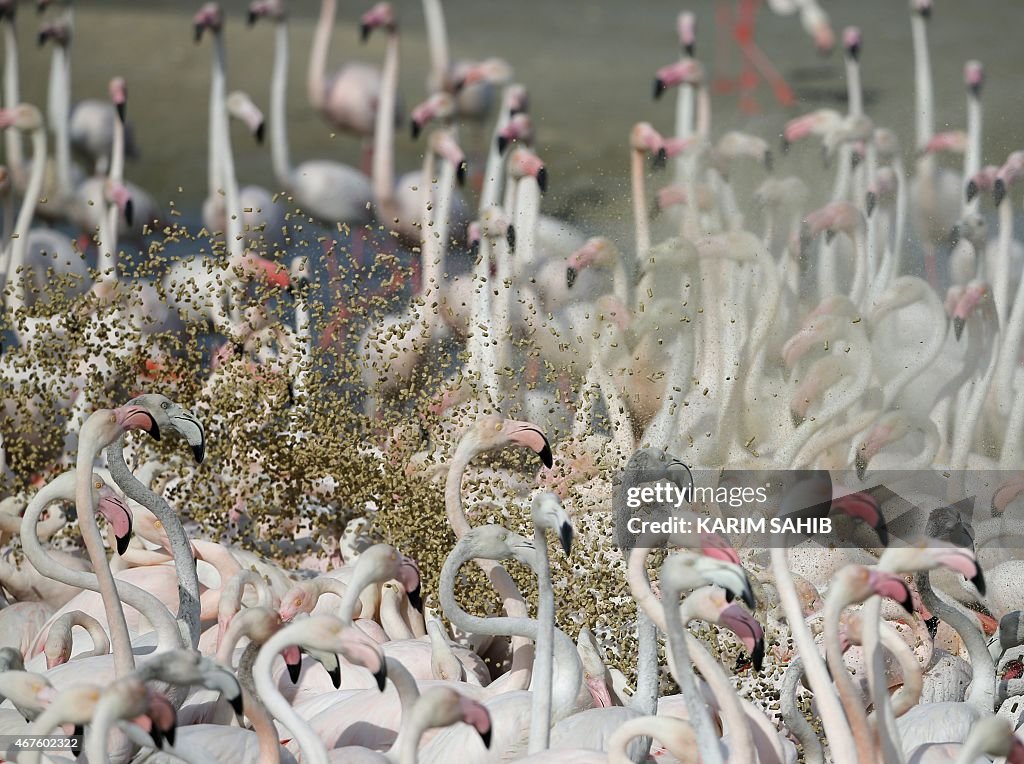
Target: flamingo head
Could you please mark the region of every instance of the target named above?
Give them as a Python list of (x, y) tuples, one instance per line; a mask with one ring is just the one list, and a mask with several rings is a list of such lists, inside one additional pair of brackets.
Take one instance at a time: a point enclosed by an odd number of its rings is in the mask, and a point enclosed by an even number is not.
[(684, 55), (691, 58), (695, 55), (696, 39), (696, 31), (697, 23), (695, 14), (691, 12), (686, 11), (680, 13), (677, 18), (677, 33), (681, 48)]
[(383, 28), (393, 33), (397, 28), (397, 20), (391, 2), (379, 2), (361, 16), (360, 35), (363, 42), (367, 41), (374, 29)]
[[(750, 655), (755, 670), (760, 671), (762, 667), (765, 653), (764, 632), (760, 623), (736, 603), (726, 604), (722, 595), (723, 606), (719, 615), (720, 622), (736, 635), (740, 640)], [(721, 594), (721, 590), (717, 591)]]
[(68, 46), (72, 39), (73, 30), (70, 20), (66, 18), (58, 18), (42, 25), (39, 30), (37, 40), (39, 46), (43, 46), (50, 41), (57, 45), (64, 47)]
[(458, 93), (466, 87), (480, 83), (487, 83), (498, 86), (506, 85), (511, 81), (514, 75), (511, 65), (503, 59), (495, 57), (491, 57), (472, 64), (460, 71), (452, 84), (453, 92)]
[(885, 414), (857, 450), (855, 464), (858, 478), (863, 480), (868, 466), (872, 458), (887, 445), (897, 441), (909, 433), (911, 429), (909, 421), (905, 415), (900, 412), (896, 411)]
[(268, 18), (277, 21), (282, 21), (287, 17), (287, 13), (283, 0), (255, 0), (249, 4), (247, 20), (249, 25), (254, 25), (260, 18)]
[(855, 26), (848, 26), (843, 31), (842, 35), (844, 48), (847, 56), (854, 60), (858, 60), (862, 41), (862, 34), (860, 28)]
[(33, 105), (22, 103), (10, 108), (0, 109), (0, 128), (7, 128), (12, 127), (23, 132), (27, 132), (41, 128), (44, 124), (41, 112)]
[(499, 433), (503, 434), (508, 444), (529, 448), (537, 454), (545, 467), (549, 468), (553, 467), (553, 458), (550, 445), (544, 433), (530, 422), (508, 419), (498, 421), (496, 428)]
[(685, 84), (693, 86), (699, 86), (704, 81), (704, 69), (700, 62), (692, 58), (683, 58), (676, 62), (665, 66), (657, 70), (654, 82), (653, 95), (656, 100), (661, 98), (667, 89)]
[(965, 84), (972, 96), (976, 98), (980, 96), (984, 81), (984, 66), (980, 61), (974, 60), (968, 60), (964, 66), (964, 78)]
[(966, 150), (968, 141), (966, 132), (962, 130), (951, 130), (934, 134), (923, 149), (924, 153), (933, 153), (946, 152), (960, 154), (962, 155)]
[(651, 155), (653, 166), (657, 168), (663, 167), (667, 161), (668, 155), (664, 140), (660, 133), (649, 122), (639, 122), (634, 125), (630, 134), (630, 146), (632, 150), (642, 154), (646, 153)]
[(97, 504), (97, 512), (103, 516), (111, 526), (115, 536), (118, 554), (124, 556), (131, 538), (133, 519), (132, 512), (124, 499), (97, 476), (94, 476), (94, 485), (99, 494), (99, 500)]
[(222, 29), (224, 17), (222, 8), (217, 2), (210, 2), (203, 5), (193, 16), (193, 21), (194, 39), (196, 43), (200, 42), (205, 31), (208, 30), (215, 35), (220, 33)]
[(519, 146), (510, 154), (508, 162), (508, 171), (513, 178), (520, 179), (528, 176), (533, 177), (536, 181), (541, 193), (545, 193), (548, 188), (548, 174), (545, 164), (537, 154), (523, 146)]
[(989, 295), (988, 285), (982, 282), (974, 281), (967, 285), (959, 299), (953, 307), (952, 316), (955, 337), (959, 341), (967, 321)]
[(886, 522), (876, 498), (868, 492), (858, 491), (847, 493), (832, 500), (831, 508), (850, 517), (863, 522), (874, 529), (883, 545), (888, 546), (889, 536)]
[(123, 125), (126, 118), (127, 94), (126, 83), (124, 77), (113, 77), (108, 86), (108, 90), (111, 101), (114, 105), (119, 119)]
[(467, 168), (466, 154), (458, 144), (453, 129), (442, 129), (432, 133), (429, 140), (431, 150), (446, 161), (450, 162), (456, 169), (456, 180), (460, 186), (465, 184)]
[(437, 119), (446, 121), (451, 119), (455, 112), (455, 102), (451, 94), (444, 92), (438, 92), (433, 95), (413, 108), (410, 118), (411, 135), (414, 140), (418, 138), (423, 129), (430, 121)]
[(529, 144), (533, 142), (534, 132), (532, 120), (526, 112), (518, 112), (511, 116), (507, 124), (498, 131), (496, 142), (497, 148), (500, 154), (504, 154), (510, 143), (517, 142)]

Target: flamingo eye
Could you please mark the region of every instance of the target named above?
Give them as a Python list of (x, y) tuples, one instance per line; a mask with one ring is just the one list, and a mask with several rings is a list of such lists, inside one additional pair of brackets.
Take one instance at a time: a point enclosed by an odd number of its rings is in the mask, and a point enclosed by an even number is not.
[(96, 481), (94, 484), (95, 489), (100, 489), (103, 485), (101, 481)]
[(161, 403), (161, 408), (165, 410), (169, 408), (169, 402), (165, 401)]
[(154, 524), (155, 528), (157, 529), (161, 529), (162, 527), (162, 521), (158, 520), (156, 520)]

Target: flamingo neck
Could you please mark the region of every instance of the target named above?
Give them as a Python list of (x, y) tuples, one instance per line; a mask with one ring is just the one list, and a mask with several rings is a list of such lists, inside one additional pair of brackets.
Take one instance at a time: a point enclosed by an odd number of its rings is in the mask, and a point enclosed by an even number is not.
[(325, 106), (327, 95), (326, 70), (332, 32), (334, 24), (336, 11), (336, 0), (321, 0), (320, 13), (314, 34), (307, 73), (307, 92), (308, 100), (315, 110), (322, 111)]
[[(488, 149), (483, 182), (480, 196), (479, 209), (483, 210), (497, 204), (505, 179), (505, 167), (502, 156), (498, 151), (497, 142), (499, 134), (507, 125), (511, 117), (510, 112), (510, 99), (512, 91), (512, 85), (507, 85), (502, 92), (501, 101)], [(510, 204), (505, 204), (505, 210), (507, 214), (511, 215), (513, 211)], [(438, 2), (438, 0), (424, 0), (425, 4), (429, 2)]]
[(933, 615), (939, 618), (957, 631), (968, 651), (970, 660), (972, 679), (965, 701), (984, 713), (990, 714), (994, 711), (995, 693), (995, 665), (988, 649), (986, 640), (976, 620), (971, 616), (966, 615), (957, 607), (948, 603), (933, 590), (928, 572), (922, 572), (915, 575), (915, 583), (925, 605)]
[(416, 711), (420, 694), (419, 688), (415, 679), (400, 661), (390, 658), (385, 658), (388, 680), (393, 683), (398, 694), (402, 721), (397, 736), (387, 754), (393, 761), (396, 757), (399, 762), (415, 762), (420, 740), (427, 727)]
[[(17, 37), (13, 21), (7, 21), (3, 26), (5, 55), (4, 72), (4, 104), (6, 108), (15, 108), (20, 102), (19, 67)], [(12, 172), (13, 185), (18, 187), (24, 179), (25, 165), (22, 137), (20, 131), (12, 127), (5, 129), (5, 140), (6, 160)]]
[(537, 550), (538, 607), (537, 612), (538, 627), (532, 685), (533, 700), (528, 748), (528, 753), (535, 753), (548, 749), (550, 739), (555, 618), (555, 606), (546, 534), (544, 527), (534, 526), (534, 543)]
[[(382, 73), (374, 136), (374, 149), (372, 161), (372, 179), (373, 191), (378, 207), (377, 218), (385, 221), (392, 226), (399, 213), (395, 201), (394, 140), (396, 104), (399, 69), (399, 35), (397, 30), (391, 30), (389, 34)], [(430, 183), (432, 179), (427, 178), (423, 182)]]
[[(677, 97), (676, 112), (676, 121), (675, 132), (677, 137), (684, 140), (692, 136), (694, 125), (695, 96), (693, 87), (685, 84), (680, 86)], [(676, 159), (675, 166), (675, 184), (685, 185), (687, 174), (686, 166), (687, 162), (686, 152), (682, 152)]]
[(451, 67), (445, 19), (441, 0), (424, 0), (422, 2), (427, 32), (429, 53), (431, 61), (431, 68), (430, 79), (432, 92), (443, 89)]
[(650, 247), (651, 243), (645, 180), (644, 163), (644, 152), (633, 149), (631, 153), (631, 181), (635, 237), (636, 258), (638, 262), (643, 262)]
[(281, 651), (298, 642), (288, 634), (288, 630), (282, 630), (270, 638), (260, 649), (253, 667), (253, 678), (259, 695), (268, 712), (291, 732), (302, 753), (302, 760), (308, 764), (330, 764), (325, 745), (305, 720), (292, 707), (277, 688), (272, 678), (271, 670), (273, 662)]
[(290, 164), (286, 113), (288, 58), (289, 54), (288, 25), (285, 19), (276, 21), (275, 34), (275, 48), (270, 95), (270, 136), (273, 171), (278, 185), (283, 189), (291, 188), (292, 169)]
[[(430, 258), (426, 257), (425, 249), (422, 271), (422, 293), (425, 301), (434, 300), (441, 291), (446, 267), (446, 254), (448, 245), (453, 203), (455, 192), (456, 168), (452, 163), (445, 161), (441, 167), (438, 188), (438, 198), (436, 204), (436, 215), (433, 228), (425, 231), (424, 236), (428, 239), (433, 239)], [(438, 312), (430, 308), (426, 315), (427, 320), (433, 325), (438, 323)], [(432, 170), (431, 174), (423, 177), (424, 192), (429, 194), (433, 176)]]
[(859, 62), (854, 58), (846, 55), (845, 62), (845, 68), (847, 83), (848, 107), (848, 113), (852, 116), (859, 116), (863, 115), (863, 95)]
[(536, 260), (536, 246), (537, 230), (540, 214), (540, 190), (536, 180), (531, 176), (524, 176), (516, 184), (515, 224), (517, 256), (522, 263), (525, 272), (529, 273)]
[[(972, 177), (981, 169), (983, 126), (983, 113), (979, 96), (969, 92), (967, 103), (967, 148), (964, 155), (964, 176), (965, 182)], [(975, 213), (980, 202), (980, 195), (976, 195), (969, 203), (965, 199), (963, 209), (965, 213)]]
[[(455, 577), (460, 567), (472, 558), (470, 553), (457, 545), (447, 558), (441, 572), (440, 595), (442, 609), (452, 624), (471, 633), (495, 636), (520, 637), (534, 641), (538, 639), (539, 625), (537, 621), (525, 616), (508, 616), (485, 618), (470, 615), (459, 606), (454, 595)], [(552, 684), (552, 709), (554, 721), (558, 721), (572, 712), (582, 679), (582, 665), (574, 643), (561, 630), (554, 630), (554, 661), (557, 668)], [(497, 566), (503, 573), (504, 568)]]
[(136, 478), (126, 464), (123, 453), (124, 439), (123, 435), (115, 439), (107, 448), (107, 460), (112, 479), (126, 496), (151, 511), (162, 524), (169, 540), (179, 582), (178, 618), (181, 623), (185, 643), (197, 648), (200, 631), (201, 605), (197, 569), (192, 554), (192, 547), (185, 533), (179, 517), (162, 496), (158, 495)]
[(15, 238), (12, 243), (6, 283), (15, 285), (10, 297), (9, 309), (13, 312), (26, 306), (26, 299), (24, 283), (25, 275), (18, 272), (23, 268), (28, 244), (28, 235), (38, 201), (42, 193), (47, 160), (47, 152), (45, 128), (41, 125), (32, 131), (32, 141), (33, 156), (30, 177), (15, 224)]
[(892, 378), (883, 389), (883, 408), (890, 408), (907, 386), (921, 375), (940, 355), (945, 345), (949, 330), (944, 309), (933, 290), (928, 289), (926, 293), (926, 302), (931, 320), (932, 330), (921, 354), (903, 370)]
[(932, 137), (934, 129), (934, 105), (933, 86), (927, 35), (926, 21), (917, 13), (913, 13), (911, 21), (915, 71), (915, 94), (916, 138), (918, 151), (923, 151)]
[(222, 149), (221, 142), (222, 121), (226, 121), (225, 110), (226, 88), (226, 67), (221, 33), (214, 33), (208, 121), (208, 163), (207, 167), (208, 183), (208, 196), (216, 200), (219, 192), (224, 189), (224, 179), (221, 153)]
[(55, 152), (57, 175), (57, 184), (60, 196), (64, 198), (72, 192), (70, 141), (68, 121), (70, 105), (70, 59), (69, 52), (64, 45), (54, 43), (52, 55), (49, 82), (48, 114), (50, 125), (55, 137)]
[(830, 591), (831, 596), (826, 597), (823, 615), (826, 659), (853, 734), (859, 760), (864, 761), (871, 761), (874, 757), (871, 733), (868, 727), (862, 699), (843, 661), (839, 632), (840, 617), (848, 602), (840, 593)]
[(807, 626), (788, 562), (786, 550), (780, 546), (774, 546), (771, 550), (771, 564), (780, 601), (790, 627), (797, 652), (803, 659), (809, 684), (814, 692), (820, 715), (835, 760), (844, 764), (856, 762), (856, 747), (841, 704), (832, 687), (832, 682), (820, 653)]

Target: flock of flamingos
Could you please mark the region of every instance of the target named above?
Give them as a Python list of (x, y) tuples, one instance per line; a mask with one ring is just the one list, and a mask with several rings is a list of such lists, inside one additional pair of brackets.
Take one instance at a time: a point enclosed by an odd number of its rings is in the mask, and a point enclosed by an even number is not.
[[(983, 158), (983, 64), (965, 62), (966, 129), (936, 132), (928, 26), (942, 21), (929, 0), (909, 0), (916, 134), (900, 137), (864, 112), (859, 29), (836, 34), (816, 0), (768, 0), (772, 12), (794, 17), (825, 55), (838, 46), (846, 67), (847, 105), (792, 118), (780, 140), (716, 128), (693, 14), (678, 16), (678, 47), (654, 75), (654, 99), (677, 102), (672, 131), (640, 121), (628, 134), (634, 241), (587, 236), (540, 211), (550, 176), (536, 147), (527, 90), (504, 60), (453, 61), (440, 0), (422, 0), (430, 48), (426, 100), (407, 110), (397, 100), (402, 4), (378, 3), (359, 18), (362, 37), (387, 39), (381, 67), (353, 63), (327, 74), (337, 2), (323, 0), (309, 57), (308, 100), (331, 128), (363, 139), (363, 169), (324, 158), (293, 163), (285, 108), (290, 36), (287, 0), (252, 0), (248, 23), (274, 27), (267, 124), (255, 98), (227, 87), (225, 14), (210, 2), (193, 16), (195, 43), (212, 47), (207, 198), (198, 237), (131, 180), (130, 80), (112, 78), (107, 100), (71, 101), (71, 0), (39, 0), (38, 39), (53, 55), (45, 109), (19, 100), (17, 0), (0, 0), (3, 45), (3, 300), (0, 541), (0, 761), (523, 762), (1024, 762), (1024, 667), (1020, 540), (1024, 457), (1024, 248), (1014, 235), (1015, 185), (1024, 179), (1024, 151)], [(842, 470), (828, 509), (847, 542), (758, 549), (713, 532), (646, 534), (618, 547), (630, 492), (654, 482), (690, 486), (696, 471)], [(899, 469), (938, 472), (973, 499), (901, 514), (893, 495), (869, 489)], [(239, 186), (231, 144), (266, 134), (276, 187)], [(395, 125), (410, 128), (423, 147), (422, 169), (395, 177)], [(724, 508), (708, 502), (681, 507), (682, 518), (718, 517)], [(793, 508), (792, 493), (771, 493), (766, 518)], [(459, 146), (469, 124), (487, 139), (475, 152)], [(941, 118), (956, 125), (965, 115), (951, 103)]]

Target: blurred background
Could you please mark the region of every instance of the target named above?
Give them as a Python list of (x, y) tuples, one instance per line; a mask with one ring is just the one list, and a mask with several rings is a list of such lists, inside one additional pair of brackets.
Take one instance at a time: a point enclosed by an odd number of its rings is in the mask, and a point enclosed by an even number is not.
[[(667, 134), (674, 124), (675, 92), (658, 102), (651, 100), (655, 69), (677, 59), (675, 20), (679, 10), (690, 8), (698, 17), (697, 55), (707, 66), (713, 82), (737, 77), (743, 60), (730, 34), (715, 29), (716, 9), (735, 3), (710, 0), (628, 2), (624, 0), (519, 0), (515, 2), (445, 1), (445, 10), (453, 59), (501, 56), (514, 66), (516, 79), (529, 87), (538, 151), (549, 167), (551, 191), (545, 201), (545, 212), (575, 221), (588, 231), (621, 235), (632, 224), (628, 199), (628, 131), (634, 122), (645, 119)], [(200, 4), (176, 0), (75, 1), (72, 99), (105, 98), (108, 79), (119, 74), (128, 79), (130, 116), (141, 156), (128, 164), (127, 177), (195, 219), (205, 193), (210, 45), (193, 43), (191, 17)], [(1021, 146), (1020, 81), (1024, 52), (1017, 39), (1024, 24), (1022, 0), (936, 0), (929, 31), (935, 80), (937, 130), (963, 127), (965, 116), (962, 65), (974, 57), (986, 64), (984, 163), (1001, 163), (1009, 152)], [(790, 108), (781, 107), (763, 82), (753, 94), (758, 111), (741, 110), (738, 93), (714, 92), (713, 136), (734, 128), (766, 137), (777, 136), (787, 118), (820, 106), (846, 105), (841, 45), (827, 59), (819, 56), (796, 16), (778, 17), (763, 4), (756, 18), (755, 41), (792, 87), (797, 101)], [(823, 4), (838, 35), (845, 25), (858, 24), (863, 31), (862, 61), (866, 108), (878, 126), (893, 126), (907, 144), (913, 134), (913, 64), (907, 0), (835, 0)], [(354, 137), (332, 134), (306, 101), (305, 76), (319, 0), (290, 0), (291, 55), (288, 117), (293, 160), (332, 158), (359, 165), (361, 144)], [(246, 25), (247, 0), (224, 0), (229, 89), (245, 89), (266, 112), (273, 47), (273, 25), (265, 22), (251, 28)], [(401, 0), (394, 3), (402, 35), (400, 93), (407, 111), (426, 96), (427, 52), (421, 3)], [(381, 64), (386, 38), (381, 34), (360, 45), (357, 21), (370, 2), (340, 2), (328, 70), (353, 59)], [(30, 4), (22, 2), (17, 24), (22, 50), (22, 98), (44, 107), (51, 47), (35, 47), (37, 19)], [(236, 128), (234, 142), (239, 181), (273, 187), (269, 151)], [(418, 168), (422, 149), (403, 128), (398, 133), (396, 171)], [(799, 172), (800, 162), (821, 160), (814, 150), (799, 147), (784, 171)], [(483, 135), (466, 132), (463, 141), (479, 167)]]

